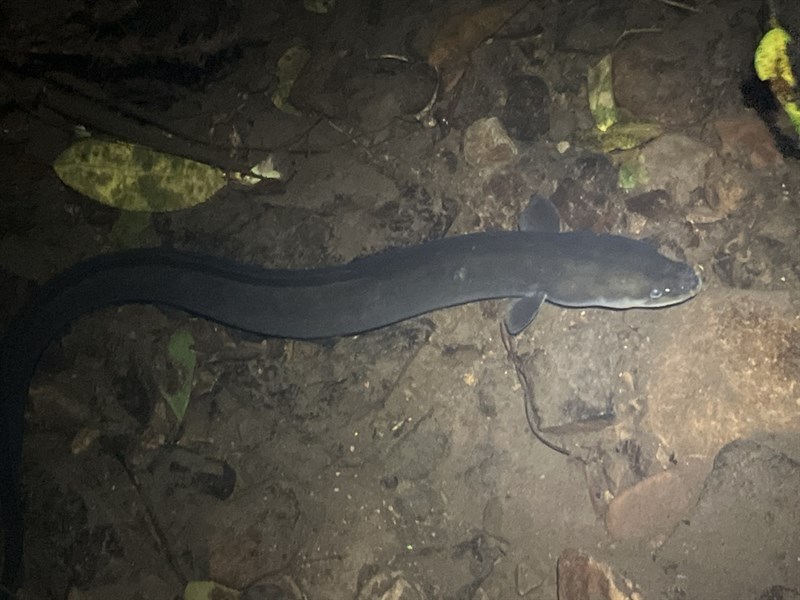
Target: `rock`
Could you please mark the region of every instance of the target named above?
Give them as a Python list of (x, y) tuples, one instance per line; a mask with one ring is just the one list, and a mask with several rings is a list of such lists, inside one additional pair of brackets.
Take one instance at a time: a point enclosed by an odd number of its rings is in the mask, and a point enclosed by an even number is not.
[(412, 582), (400, 571), (380, 571), (363, 581), (359, 581), (358, 588), (357, 600), (424, 600), (428, 597), (419, 586)]
[(486, 532), (494, 537), (501, 538), (505, 537), (503, 533), (503, 521), (504, 515), (503, 504), (501, 498), (497, 496), (492, 496), (485, 504), (483, 512), (483, 527)]
[(716, 158), (708, 163), (707, 190), (711, 192), (705, 202), (696, 204), (686, 216), (689, 221), (696, 223), (705, 223), (714, 222), (727, 217), (739, 209), (742, 203), (752, 192), (750, 181), (746, 174), (731, 169)]
[(618, 495), (609, 503), (606, 518), (606, 526), (610, 535), (618, 539), (632, 539), (650, 536), (671, 531), (688, 510), (695, 497), (693, 484), (699, 479), (692, 473), (674, 469), (658, 473), (641, 481)]
[(783, 163), (783, 158), (780, 152), (776, 147), (773, 138), (766, 125), (762, 120), (755, 117), (742, 117), (731, 119), (719, 119), (714, 122), (714, 128), (721, 141), (721, 149), (720, 153), (724, 156), (747, 159), (754, 168), (761, 169), (769, 166)]
[(609, 199), (605, 184), (609, 177), (616, 177), (616, 170), (602, 157), (595, 161), (595, 168), (583, 168), (577, 179), (567, 177), (562, 180), (550, 199), (556, 207), (563, 223), (573, 230), (589, 230), (599, 233), (606, 233), (613, 228), (619, 217), (618, 210)]
[(671, 201), (670, 195), (665, 190), (651, 190), (625, 199), (625, 205), (628, 210), (647, 219), (648, 221), (663, 222), (673, 218), (677, 218), (677, 211), (675, 206)]
[(401, 479), (418, 480), (429, 476), (447, 454), (448, 444), (448, 438), (444, 433), (423, 429), (414, 432), (398, 441), (392, 449), (386, 459), (386, 468), (387, 474), (395, 475)]
[(510, 79), (507, 84), (509, 93), (503, 112), (502, 122), (509, 134), (520, 140), (529, 141), (535, 140), (548, 131), (550, 126), (550, 107), (551, 101), (550, 94), (547, 84), (540, 78), (533, 76), (518, 76)]
[(758, 600), (800, 600), (800, 590), (795, 589), (795, 590), (790, 589), (783, 586), (771, 586), (759, 596)]
[(531, 387), (530, 394), (541, 431), (550, 434), (570, 434), (588, 431), (598, 431), (614, 423), (616, 415), (615, 404), (628, 401), (631, 390), (617, 375), (627, 370), (627, 358), (621, 359), (611, 353), (588, 352), (599, 339), (608, 347), (624, 347), (626, 341), (622, 339), (630, 332), (620, 330), (618, 324), (605, 318), (599, 311), (553, 311), (544, 306), (535, 324), (535, 349), (532, 338), (520, 336), (516, 343), (520, 364)]
[(344, 56), (335, 51), (325, 52), (321, 51), (314, 54), (303, 70), (292, 88), (291, 101), (299, 109), (306, 112), (315, 112), (356, 125), (365, 131), (374, 132), (389, 126), (394, 119), (418, 113), (430, 101), (436, 86), (435, 72), (423, 63), (414, 63), (384, 58), (368, 60), (351, 54)]
[(496, 116), (478, 120), (468, 127), (464, 136), (464, 153), (467, 163), (476, 168), (493, 170), (509, 164), (515, 159), (518, 153), (517, 147)]
[(208, 457), (185, 448), (177, 447), (165, 447), (150, 466), (153, 484), (165, 495), (173, 495), (176, 489), (189, 489), (199, 494), (208, 495), (219, 500), (225, 500), (230, 497), (235, 488), (236, 480), (236, 472), (227, 462), (213, 457)]
[[(208, 552), (208, 572), (212, 579), (240, 589), (263, 577), (264, 572), (277, 571), (284, 567), (287, 557), (298, 551), (306, 539), (309, 520), (314, 518), (309, 507), (307, 514), (291, 487), (278, 484), (266, 484), (235, 495), (226, 502), (217, 502), (205, 521), (186, 525), (186, 529), (180, 532), (185, 545), (195, 555)], [(183, 546), (176, 545), (177, 551), (184, 551)]]
[(698, 79), (697, 73), (703, 72), (708, 63), (708, 57), (713, 51), (710, 46), (714, 34), (712, 30), (721, 28), (719, 24), (706, 16), (682, 19), (680, 27), (653, 34), (631, 38), (629, 42), (619, 45), (613, 54), (613, 86), (615, 98), (619, 106), (627, 109), (639, 119), (656, 121), (664, 125), (686, 125), (701, 121), (715, 103), (718, 92), (710, 78)]
[(705, 185), (706, 165), (715, 155), (714, 150), (709, 146), (686, 136), (677, 134), (665, 134), (646, 145), (640, 153), (640, 159), (647, 173), (647, 182), (640, 187), (638, 191), (645, 191), (662, 189), (668, 192), (682, 205), (687, 203), (693, 190)]
[(557, 103), (552, 106), (550, 113), (550, 127), (548, 133), (549, 139), (554, 142), (562, 142), (571, 138), (577, 128), (578, 120), (571, 106)]
[(653, 346), (661, 349), (659, 359), (653, 362), (644, 390), (648, 408), (641, 425), (662, 440), (664, 446), (681, 463), (689, 456), (708, 461), (726, 444), (738, 438), (745, 438), (759, 431), (800, 431), (798, 408), (800, 398), (800, 326), (788, 295), (773, 291), (765, 292), (725, 289), (706, 289), (686, 306), (669, 310), (680, 318), (668, 329), (654, 330), (651, 335)]
[(250, 586), (242, 592), (240, 600), (300, 600), (305, 597), (295, 582), (289, 576), (284, 576), (274, 581), (260, 582)]
[[(564, 19), (565, 30), (561, 42), (566, 49), (573, 50), (583, 53), (598, 53), (607, 51), (608, 47), (613, 47), (625, 30), (625, 13), (610, 5), (605, 7), (593, 6), (587, 11), (585, 6), (574, 5), (575, 14)], [(564, 7), (563, 11), (569, 11), (568, 7)]]
[(676, 597), (707, 597), (708, 581), (714, 582), (714, 598), (748, 599), (763, 598), (765, 588), (777, 589), (782, 586), (791, 589), (800, 589), (800, 571), (797, 560), (800, 555), (800, 463), (764, 444), (740, 440), (725, 446), (715, 458), (713, 470), (707, 478), (698, 502), (655, 555), (657, 564), (667, 572), (674, 573)]
[(642, 600), (642, 596), (631, 581), (614, 573), (609, 566), (597, 561), (590, 556), (577, 550), (566, 550), (559, 558), (557, 566), (558, 580), (558, 600)]
[(545, 575), (539, 570), (531, 567), (525, 563), (519, 563), (515, 571), (515, 577), (516, 589), (519, 596), (524, 596), (542, 586), (546, 579)]

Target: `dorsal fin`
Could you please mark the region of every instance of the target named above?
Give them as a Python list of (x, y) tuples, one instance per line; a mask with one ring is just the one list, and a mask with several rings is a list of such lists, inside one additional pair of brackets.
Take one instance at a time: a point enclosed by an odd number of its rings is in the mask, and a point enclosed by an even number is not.
[(528, 204), (518, 218), (518, 228), (521, 231), (536, 232), (559, 232), (561, 228), (561, 220), (557, 210), (553, 203), (547, 198), (535, 193), (532, 196)]

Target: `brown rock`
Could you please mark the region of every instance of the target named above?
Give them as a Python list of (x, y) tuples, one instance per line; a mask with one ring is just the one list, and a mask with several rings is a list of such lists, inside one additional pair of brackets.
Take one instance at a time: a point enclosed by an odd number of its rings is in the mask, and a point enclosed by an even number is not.
[(775, 144), (773, 138), (764, 122), (754, 117), (745, 117), (747, 118), (722, 119), (715, 121), (714, 128), (721, 141), (721, 154), (728, 156), (741, 157), (746, 157), (754, 168), (760, 169), (772, 165), (783, 163), (783, 158)]

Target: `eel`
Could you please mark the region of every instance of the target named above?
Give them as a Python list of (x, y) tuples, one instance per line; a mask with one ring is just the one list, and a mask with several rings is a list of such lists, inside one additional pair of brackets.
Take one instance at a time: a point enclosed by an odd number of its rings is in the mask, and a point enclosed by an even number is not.
[(691, 298), (702, 286), (692, 266), (666, 258), (648, 243), (614, 235), (555, 231), (551, 223), (545, 232), (528, 225), (523, 230), (476, 233), (445, 238), (413, 246), (392, 248), (342, 265), (307, 269), (266, 269), (203, 255), (163, 248), (131, 250), (95, 257), (79, 263), (41, 287), (23, 311), (12, 322), (0, 344), (0, 513), (4, 534), (4, 561), (1, 582), (9, 590), (17, 581), (22, 558), (24, 529), (20, 499), (21, 462), (25, 403), (30, 382), (42, 352), (77, 317), (102, 307), (134, 303), (170, 306), (231, 327), (261, 335), (298, 339), (321, 339), (363, 333), (439, 309), (481, 300), (507, 298), (514, 300), (506, 314), (506, 326), (513, 335), (525, 329), (545, 301), (565, 307), (650, 308), (673, 305)]

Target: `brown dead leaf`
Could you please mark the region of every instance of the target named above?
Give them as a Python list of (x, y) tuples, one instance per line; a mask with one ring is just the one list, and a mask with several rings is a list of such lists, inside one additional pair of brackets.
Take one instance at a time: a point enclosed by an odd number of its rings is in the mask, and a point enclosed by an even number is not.
[(468, 63), (470, 53), (489, 37), (495, 33), (515, 14), (526, 4), (525, 0), (504, 0), (471, 12), (455, 15), (441, 28), (431, 44), (428, 55), (428, 63), (440, 72), (443, 90), (448, 92), (458, 83)]

